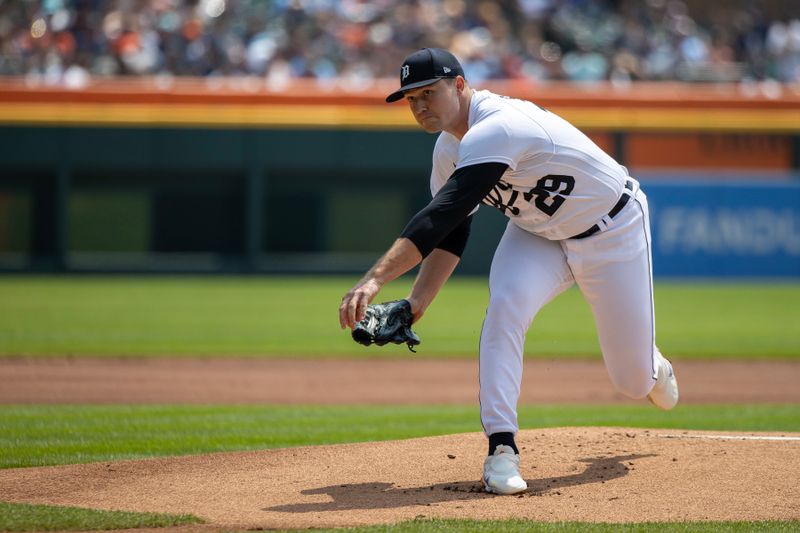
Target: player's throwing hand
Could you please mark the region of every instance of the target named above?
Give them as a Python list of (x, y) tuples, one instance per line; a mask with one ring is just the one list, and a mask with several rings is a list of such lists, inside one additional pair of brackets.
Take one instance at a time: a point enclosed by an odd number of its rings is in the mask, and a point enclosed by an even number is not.
[(368, 306), (378, 293), (381, 287), (375, 279), (363, 279), (344, 295), (339, 310), (339, 315), (340, 325), (342, 329), (348, 328), (353, 329), (357, 323), (363, 319)]

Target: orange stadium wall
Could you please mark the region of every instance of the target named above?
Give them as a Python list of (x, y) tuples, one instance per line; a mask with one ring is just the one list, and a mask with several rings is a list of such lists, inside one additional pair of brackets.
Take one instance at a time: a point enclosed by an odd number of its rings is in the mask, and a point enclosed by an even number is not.
[(793, 168), (795, 162), (794, 139), (787, 135), (709, 133), (705, 134), (681, 133), (650, 134), (642, 133), (633, 133), (626, 136), (626, 164), (633, 169), (684, 169), (693, 170), (702, 169), (722, 171), (726, 169), (787, 171)]
[[(382, 98), (395, 82), (381, 82), (368, 92), (349, 93), (300, 82), (279, 92), (229, 81), (179, 80), (165, 85), (163, 80), (104, 80), (80, 91), (28, 86), (21, 80), (0, 81), (0, 270), (109, 271), (357, 271), (371, 263), (413, 213), (427, 201), (427, 176), (434, 137), (419, 131), (403, 104), (386, 105)], [(498, 83), (488, 88), (500, 93), (531, 99), (580, 126), (598, 145), (627, 165), (632, 175), (645, 179), (785, 180), (797, 175), (800, 158), (800, 89), (786, 87), (780, 95), (726, 86), (647, 84), (621, 89), (606, 85), (581, 86)], [(491, 250), (503, 217), (486, 214), (470, 247)], [(489, 258), (485, 253), (464, 258), (463, 272), (485, 272)], [(363, 220), (379, 217), (384, 223), (364, 226)]]

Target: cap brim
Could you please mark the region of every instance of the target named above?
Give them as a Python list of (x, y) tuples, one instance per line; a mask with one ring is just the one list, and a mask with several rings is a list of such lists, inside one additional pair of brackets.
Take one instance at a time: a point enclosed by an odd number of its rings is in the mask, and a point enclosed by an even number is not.
[(387, 96), (385, 101), (388, 103), (391, 103), (399, 100), (403, 98), (405, 92), (409, 90), (429, 85), (435, 83), (441, 79), (444, 79), (441, 77), (436, 77), (430, 79), (417, 82), (413, 83), (403, 86), (398, 90), (394, 92)]

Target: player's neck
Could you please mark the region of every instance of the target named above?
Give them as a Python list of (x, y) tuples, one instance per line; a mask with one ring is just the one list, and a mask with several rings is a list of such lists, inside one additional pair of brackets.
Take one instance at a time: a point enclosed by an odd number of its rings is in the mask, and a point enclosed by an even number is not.
[(469, 113), (470, 105), (474, 90), (470, 87), (466, 87), (459, 97), (460, 104), (458, 117), (451, 127), (447, 128), (445, 131), (456, 137), (460, 141), (469, 129)]

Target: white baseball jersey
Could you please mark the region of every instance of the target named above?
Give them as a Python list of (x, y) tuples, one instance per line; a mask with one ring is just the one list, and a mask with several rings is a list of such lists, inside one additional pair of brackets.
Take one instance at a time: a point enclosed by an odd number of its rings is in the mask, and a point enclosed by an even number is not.
[[(483, 202), (502, 211), (510, 220), (494, 254), (489, 279), (489, 302), (479, 341), (481, 421), (486, 435), (518, 432), (517, 405), (521, 385), (525, 336), (540, 308), (574, 284), (578, 285), (593, 312), (603, 357), (615, 388), (630, 398), (642, 398), (653, 390), (662, 355), (656, 346), (648, 206), (646, 196), (625, 169), (570, 123), (530, 102), (500, 96), (487, 91), (474, 92), (468, 114), (468, 130), (461, 140), (443, 131), (438, 137), (433, 156), (431, 191), (435, 196), (457, 168), (491, 162), (507, 164), (509, 168)], [(611, 217), (609, 213), (619, 200), (629, 179), (628, 201)], [(571, 238), (596, 225), (598, 229), (586, 238)]]
[(623, 192), (627, 170), (604, 152), (578, 129), (556, 115), (530, 102), (501, 96), (484, 90), (474, 92), (470, 104), (468, 119), (469, 130), (461, 140), (446, 132), (441, 133), (435, 145), (431, 179), (431, 190), (434, 196), (456, 169), (480, 163), (495, 162), (507, 164), (508, 168), (500, 182), (483, 202), (499, 209), (520, 228), (551, 240), (565, 239), (582, 232), (596, 223), (610, 211)]

